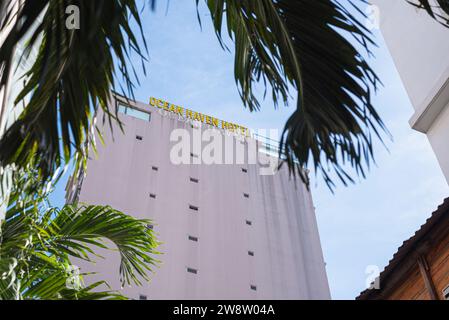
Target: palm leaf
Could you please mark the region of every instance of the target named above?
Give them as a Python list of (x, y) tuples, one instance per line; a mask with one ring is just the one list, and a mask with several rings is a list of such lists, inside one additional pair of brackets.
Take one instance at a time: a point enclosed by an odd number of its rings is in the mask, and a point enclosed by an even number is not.
[[(20, 42), (28, 42), (28, 51), (42, 39), (37, 60), (27, 74), (26, 86), (16, 99), (17, 104), (27, 96), (31, 97), (19, 119), (10, 127), (0, 140), (0, 165), (4, 167), (13, 163), (23, 168), (33, 161), (43, 180), (48, 179), (58, 167), (69, 161), (75, 151), (83, 161), (86, 155), (85, 142), (89, 138), (92, 116), (96, 108), (102, 108), (109, 119), (115, 118), (114, 110), (109, 111), (107, 107), (116, 76), (114, 64), (115, 60), (127, 92), (132, 95), (133, 83), (132, 72), (129, 68), (129, 53), (134, 52), (142, 58), (146, 48), (142, 48), (130, 26), (133, 21), (140, 27), (139, 11), (134, 0), (111, 1), (107, 0), (88, 1), (78, 0), (26, 0), (17, 12), (11, 7), (6, 13), (6, 18), (17, 14), (17, 19), (5, 19), (1, 22), (0, 31), (12, 25), (12, 29), (0, 47), (0, 69), (6, 70), (0, 76), (0, 89), (5, 87), (9, 74), (13, 72), (11, 63), (15, 46)], [(70, 30), (66, 28), (66, 8), (70, 5), (76, 5), (80, 10), (80, 30)], [(4, 7), (9, 4), (9, 0), (0, 0), (0, 6)], [(43, 14), (42, 22), (36, 19)]]
[[(297, 109), (286, 123), (281, 142), (281, 154), (293, 174), (298, 174), (307, 183), (308, 178), (303, 169), (312, 165), (316, 172), (320, 172), (329, 187), (335, 187), (330, 170), (345, 184), (353, 179), (345, 168), (345, 164), (352, 166), (358, 174), (364, 177), (373, 157), (373, 136), (383, 139), (379, 133), (386, 129), (371, 101), (373, 92), (379, 84), (379, 79), (359, 52), (343, 33), (353, 36), (368, 53), (374, 43), (369, 32), (356, 17), (337, 1), (329, 0), (262, 0), (258, 1), (206, 0), (211, 13), (217, 35), (223, 44), (222, 28), (225, 23), (235, 46), (235, 77), (244, 102), (251, 111), (259, 109), (259, 103), (253, 92), (253, 86), (262, 80), (271, 89), (275, 104), (280, 100), (287, 102), (289, 96), (288, 85), (293, 85), (298, 92)], [(347, 2), (360, 12), (360, 6), (364, 0)]]
[[(407, 0), (409, 3), (421, 9), (422, 9), (426, 10), (429, 15), (434, 18), (439, 20), (440, 22), (446, 26), (449, 26), (449, 0), (435, 0), (437, 5), (434, 5), (432, 1), (426, 0), (418, 0), (414, 2)], [(441, 9), (442, 11), (446, 13), (446, 15), (444, 15), (436, 9)]]
[[(60, 209), (48, 207), (46, 200), (49, 190), (35, 189), (35, 183), (28, 183), (38, 178), (36, 171), (20, 175), (14, 185), (18, 188), (13, 190), (5, 219), (1, 224), (0, 251), (0, 299), (124, 299), (119, 293), (110, 291), (101, 291), (99, 287), (107, 286), (107, 282), (101, 281), (79, 290), (67, 288), (67, 283), (71, 276), (68, 270), (72, 257), (89, 261), (96, 256), (96, 249), (101, 248), (118, 251), (121, 258), (120, 269), (116, 271), (121, 277), (123, 285), (142, 284), (142, 280), (150, 280), (150, 274), (159, 262), (155, 257), (158, 253), (156, 249), (159, 244), (153, 232), (147, 226), (153, 223), (149, 220), (139, 220), (106, 206), (68, 205)], [(107, 246), (103, 240), (108, 240), (112, 245)], [(31, 186), (32, 193), (26, 188)]]

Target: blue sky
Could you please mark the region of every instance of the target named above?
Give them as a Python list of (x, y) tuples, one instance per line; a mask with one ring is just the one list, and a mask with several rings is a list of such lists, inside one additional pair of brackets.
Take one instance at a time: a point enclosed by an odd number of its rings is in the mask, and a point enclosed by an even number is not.
[[(387, 143), (389, 151), (380, 145), (376, 147), (377, 166), (372, 168), (366, 179), (348, 187), (339, 186), (333, 195), (321, 180), (314, 180), (312, 189), (331, 291), (333, 299), (352, 299), (364, 288), (366, 277), (365, 270), (368, 265), (376, 265), (383, 268), (401, 243), (412, 235), (449, 193), (449, 189), (425, 135), (411, 130), (407, 122), (413, 113), (413, 109), (380, 34), (376, 34), (379, 47), (371, 63), (385, 85), (375, 98), (375, 104), (395, 140)], [(141, 77), (141, 84), (135, 91), (137, 100), (147, 101), (152, 95), (186, 107), (253, 128), (275, 128), (282, 129), (289, 115), (293, 112), (294, 104), (275, 110), (272, 101), (267, 100), (262, 103), (261, 112), (251, 113), (243, 108), (233, 77), (233, 55), (221, 49), (211, 27), (210, 19), (205, 10), (200, 10), (203, 26), (201, 31), (197, 19), (195, 1), (171, 0), (167, 15), (165, 1), (159, 1), (156, 13), (146, 10), (143, 18), (144, 28), (150, 51), (147, 77)], [(62, 180), (52, 198), (54, 204), (62, 206), (65, 184)]]

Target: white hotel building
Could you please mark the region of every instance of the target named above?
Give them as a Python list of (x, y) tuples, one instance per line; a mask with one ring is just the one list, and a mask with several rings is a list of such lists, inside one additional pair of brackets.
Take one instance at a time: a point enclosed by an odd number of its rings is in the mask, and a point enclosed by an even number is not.
[[(272, 158), (267, 151), (267, 146), (250, 137), (246, 137), (245, 150), (256, 149), (260, 162), (252, 164), (247, 159), (240, 164), (174, 164), (170, 157), (173, 144), (169, 138), (174, 129), (184, 129), (191, 133), (198, 129), (192, 124), (172, 115), (163, 114), (160, 109), (143, 103), (127, 101), (117, 96), (113, 102), (119, 109), (119, 117), (124, 126), (124, 135), (116, 124), (112, 134), (107, 123), (101, 128), (106, 145), (98, 145), (98, 155), (88, 161), (87, 172), (78, 179), (71, 178), (67, 187), (67, 200), (91, 204), (108, 205), (139, 218), (145, 218), (154, 220), (154, 229), (163, 245), (159, 246), (161, 266), (156, 268), (151, 282), (139, 287), (126, 287), (122, 289), (124, 294), (134, 299), (330, 299), (330, 294), (311, 194), (299, 179), (295, 181), (289, 177), (288, 169), (284, 166), (273, 175), (261, 175), (266, 160)], [(81, 271), (98, 271), (99, 275), (91, 280), (106, 279), (113, 289), (120, 290), (119, 273), (119, 257), (114, 253), (107, 253), (104, 260), (99, 259), (96, 266), (81, 264)]]

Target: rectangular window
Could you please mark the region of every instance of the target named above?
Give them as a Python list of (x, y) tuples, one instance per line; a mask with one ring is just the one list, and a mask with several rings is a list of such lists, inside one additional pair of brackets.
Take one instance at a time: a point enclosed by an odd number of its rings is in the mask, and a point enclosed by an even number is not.
[(250, 256), (254, 256), (254, 252), (252, 251), (248, 251), (248, 255)]
[(150, 197), (150, 198), (155, 199), (156, 199), (156, 194), (152, 194), (151, 192)]
[(248, 171), (246, 168), (242, 168), (242, 172), (245, 173), (249, 172)]
[(188, 238), (189, 240), (194, 242), (198, 242), (198, 237), (190, 236), (189, 234)]
[(139, 296), (139, 300), (148, 300), (146, 295), (144, 295), (140, 294)]
[(249, 198), (250, 197), (248, 193), (245, 193), (243, 194), (245, 198)]
[(158, 167), (154, 166), (152, 166), (152, 170), (154, 171), (158, 171)]
[(199, 183), (199, 179), (194, 178), (190, 177), (190, 181), (194, 183)]
[(248, 220), (246, 220), (246, 224), (250, 226), (252, 225), (252, 222)]
[(119, 104), (118, 108), (118, 112), (124, 114), (126, 114), (127, 110), (128, 107), (122, 104)]
[(257, 286), (253, 285), (251, 285), (250, 288), (251, 290), (256, 291), (257, 291)]
[(197, 274), (198, 272), (198, 270), (197, 269), (189, 268), (188, 266), (187, 271), (188, 273)]
[(197, 206), (189, 205), (189, 209), (190, 209), (194, 211), (198, 211), (199, 209)]
[(151, 114), (147, 112), (141, 111), (126, 105), (120, 103), (118, 108), (118, 112), (124, 114), (149, 122), (150, 122), (151, 118)]
[(136, 140), (142, 141), (143, 139), (143, 137), (138, 135), (136, 135)]

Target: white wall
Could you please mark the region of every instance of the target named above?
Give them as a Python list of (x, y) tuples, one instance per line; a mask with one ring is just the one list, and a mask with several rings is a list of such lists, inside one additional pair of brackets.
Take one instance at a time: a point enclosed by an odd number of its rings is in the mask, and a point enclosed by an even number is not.
[(370, 0), (380, 8), (381, 30), (401, 78), (408, 93), (415, 111), (410, 121), (411, 126), (416, 130), (426, 133), (448, 182), (449, 182), (449, 115), (449, 28), (444, 27), (433, 19), (423, 10), (418, 9), (409, 4), (404, 0)]
[[(155, 229), (163, 243), (160, 249), (164, 254), (159, 257), (163, 264), (156, 272), (151, 283), (141, 288), (124, 288), (124, 293), (133, 298), (138, 298), (139, 294), (145, 294), (150, 299), (328, 299), (330, 296), (311, 195), (300, 181), (297, 186), (289, 179), (286, 167), (274, 176), (260, 176), (257, 165), (173, 165), (169, 158), (170, 145), (169, 136), (173, 128), (185, 128), (191, 130), (190, 125), (161, 115), (148, 105), (138, 104), (140, 108), (153, 110), (151, 123), (124, 115), (120, 116), (125, 125), (126, 134), (122, 135), (118, 129), (114, 130), (114, 142), (108, 130), (104, 129), (106, 147), (100, 147), (98, 159), (89, 161), (87, 175), (82, 185), (80, 201), (92, 204), (108, 204), (136, 217), (154, 219), (156, 225)], [(119, 289), (118, 272), (118, 258), (114, 257), (98, 263), (93, 269), (101, 272), (100, 278), (106, 277), (115, 289)], [(198, 269), (198, 274), (194, 275), (186, 272), (187, 267)], [(188, 240), (188, 234), (199, 238), (198, 244)], [(198, 212), (191, 212), (189, 204), (200, 207)], [(190, 183), (190, 177), (199, 178), (199, 184)], [(150, 199), (149, 193), (157, 194), (157, 199)], [(255, 257), (248, 256), (248, 250), (254, 251)], [(135, 135), (143, 136), (143, 141), (136, 140)], [(248, 173), (243, 173), (241, 167), (248, 167)], [(252, 284), (257, 286), (257, 292), (250, 289)], [(254, 225), (248, 226), (245, 220), (251, 220)], [(152, 165), (160, 169), (156, 172), (152, 170)], [(248, 193), (251, 198), (245, 198), (242, 193)]]
[(437, 155), (438, 160), (441, 167), (445, 175), (448, 182), (449, 182), (449, 107), (446, 107), (444, 111), (438, 117), (428, 132), (427, 135), (431, 144), (433, 149)]
[(381, 30), (402, 80), (411, 99), (413, 106), (417, 112), (422, 111), (423, 104), (430, 102), (428, 98), (433, 98), (437, 91), (447, 79), (449, 74), (449, 30), (433, 20), (424, 10), (419, 10), (403, 0), (370, 0), (374, 4), (380, 7)]

